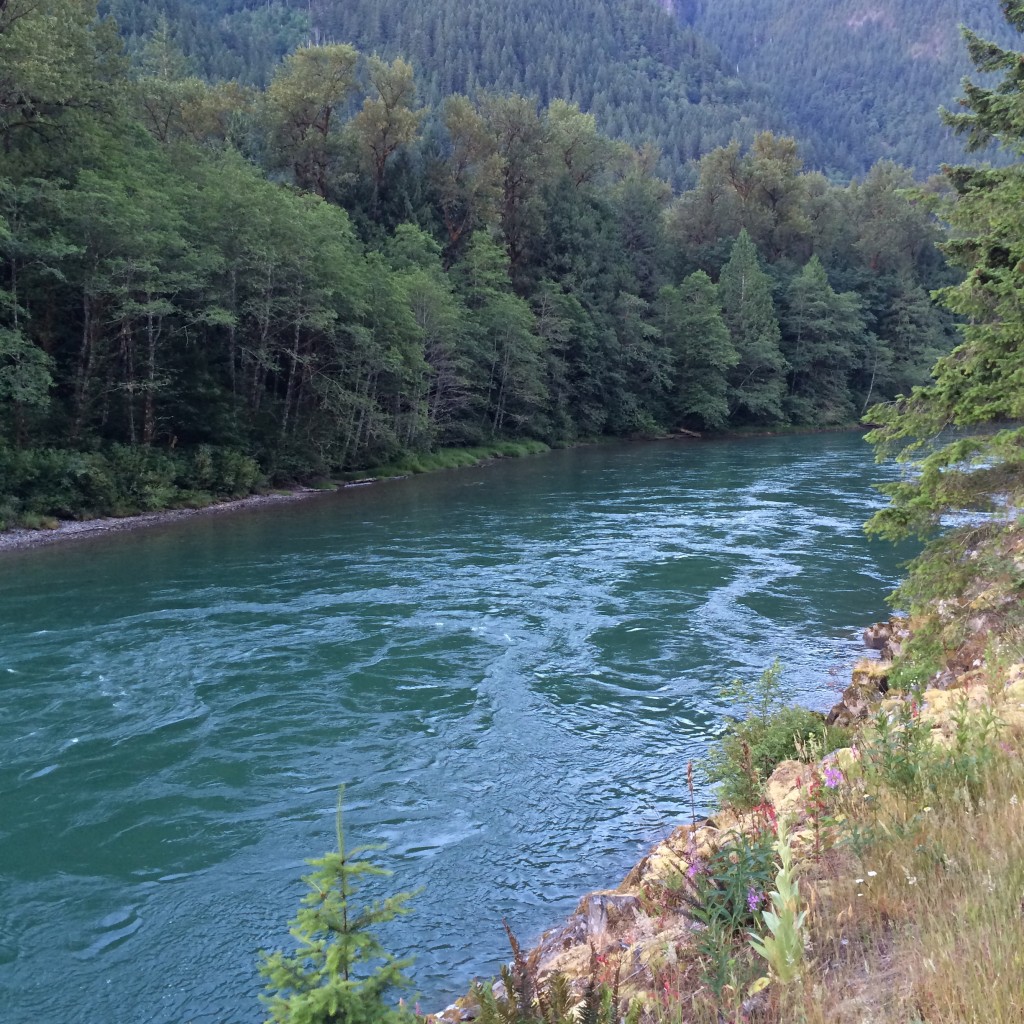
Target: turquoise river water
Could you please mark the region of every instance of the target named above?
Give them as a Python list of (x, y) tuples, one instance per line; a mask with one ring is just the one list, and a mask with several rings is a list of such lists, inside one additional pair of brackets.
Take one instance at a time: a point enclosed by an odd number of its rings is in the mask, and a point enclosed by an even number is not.
[(826, 708), (899, 571), (893, 550), (866, 542), (860, 525), (880, 500), (869, 485), (879, 474), (861, 437), (850, 434), (699, 443), (664, 442), (580, 449), (367, 487), (253, 511), (225, 514), (0, 557), (0, 1018), (8, 1024), (70, 1019), (80, 1024), (251, 1024), (261, 1019), (257, 951), (288, 943), (287, 924), (302, 894), (303, 859), (331, 848), (336, 787), (346, 782), (348, 839), (388, 843), (384, 861), (395, 873), (373, 893), (422, 888), (413, 914), (384, 936), (393, 952), (415, 954), (414, 979), (424, 1007), (437, 1008), (507, 958), (502, 915), (526, 943), (563, 918), (587, 889), (615, 884), (648, 845), (686, 817), (685, 764), (703, 754), (729, 710), (716, 689), (735, 675), (755, 676), (778, 654), (794, 699)]

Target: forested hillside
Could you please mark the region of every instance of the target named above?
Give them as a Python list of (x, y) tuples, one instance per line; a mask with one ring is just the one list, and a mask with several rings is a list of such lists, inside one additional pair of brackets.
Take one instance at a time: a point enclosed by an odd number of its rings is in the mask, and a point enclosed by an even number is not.
[(878, 159), (892, 159), (926, 175), (963, 156), (955, 138), (936, 116), (939, 105), (954, 106), (961, 77), (971, 69), (956, 25), (963, 20), (988, 37), (1008, 43), (1010, 32), (994, 0), (938, 0), (933, 5), (904, 0), (758, 0), (577, 0), (553, 5), (542, 0), (426, 0), (413, 6), (396, 0), (282, 0), (263, 5), (246, 0), (104, 0), (104, 7), (115, 16), (133, 53), (166, 17), (172, 36), (203, 77), (264, 85), (281, 55), (306, 42), (349, 42), (364, 52), (408, 59), (416, 66), (420, 99), (432, 107), (453, 91), (473, 96), (482, 90), (512, 91), (536, 97), (543, 105), (562, 98), (595, 115), (600, 131), (638, 146), (649, 142), (662, 154), (658, 173), (678, 186), (691, 184), (687, 162), (735, 139), (748, 145), (759, 129), (794, 133), (801, 140), (804, 163), (841, 180), (864, 174)]
[(243, 0), (223, 0), (203, 6), (191, 0), (108, 0), (107, 6), (135, 47), (167, 17), (174, 40), (194, 60), (198, 72), (211, 79), (236, 77), (259, 85), (272, 73), (273, 57), (307, 40), (351, 43), (362, 51), (393, 59), (401, 55), (416, 67), (419, 99), (434, 108), (452, 92), (474, 96), (484, 90), (519, 93), (537, 98), (543, 106), (560, 97), (595, 115), (601, 131), (636, 146), (648, 143), (658, 148), (660, 175), (681, 184), (686, 180), (688, 161), (734, 139), (749, 143), (758, 130), (786, 128), (786, 117), (766, 101), (766, 95), (727, 69), (720, 54), (653, 0), (579, 0), (556, 4), (535, 0), (500, 3), (495, 0), (437, 0), (411, 5), (398, 0), (302, 0), (255, 7)]
[(677, 195), (654, 174), (652, 157), (601, 135), (592, 116), (559, 99), (543, 107), (515, 93), (448, 97), (436, 107), (422, 106), (414, 66), (335, 45), (301, 48), (276, 67), (265, 90), (194, 77), (165, 23), (128, 60), (116, 27), (76, 0), (11, 0), (0, 13), (0, 520), (12, 521), (154, 507), (246, 491), (260, 482), (332, 476), (411, 458), (445, 447), (512, 442), (560, 444), (588, 437), (752, 425), (843, 423), (922, 378), (949, 335), (926, 290), (947, 281), (932, 216), (906, 195), (909, 173), (886, 163), (849, 188), (803, 170), (796, 142), (770, 133), (710, 151), (699, 164), (695, 188)]
[(963, 146), (937, 116), (938, 107), (955, 108), (962, 77), (973, 71), (957, 26), (964, 22), (984, 37), (1010, 43), (1016, 41), (995, 0), (818, 0), (666, 0), (682, 21), (721, 48), (736, 75), (767, 88), (774, 108), (784, 113), (803, 142), (806, 162), (833, 174), (862, 174), (876, 160), (888, 158), (914, 168), (920, 174), (932, 173), (940, 163), (963, 161)]

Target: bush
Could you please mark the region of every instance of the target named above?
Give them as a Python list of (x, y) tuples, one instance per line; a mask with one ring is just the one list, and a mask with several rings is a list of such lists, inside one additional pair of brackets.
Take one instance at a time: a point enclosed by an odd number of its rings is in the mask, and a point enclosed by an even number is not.
[(263, 479), (257, 461), (235, 449), (203, 445), (191, 452), (171, 451), (139, 446), (115, 445), (97, 452), (50, 448), (26, 449), (0, 448), (0, 530), (21, 524), (38, 528), (38, 524), (54, 517), (83, 519), (96, 516), (123, 515), (180, 506), (200, 507), (221, 496), (238, 497), (251, 493)]
[(721, 802), (739, 808), (753, 807), (763, 800), (765, 783), (777, 765), (784, 760), (800, 758), (805, 749), (812, 748), (819, 757), (835, 749), (849, 745), (851, 735), (847, 729), (826, 726), (823, 715), (800, 707), (787, 707), (782, 704), (780, 663), (776, 660), (752, 687), (737, 679), (722, 691), (725, 696), (737, 698), (746, 717), (732, 720), (725, 736), (710, 752), (705, 762), (706, 774), (711, 782), (716, 784)]

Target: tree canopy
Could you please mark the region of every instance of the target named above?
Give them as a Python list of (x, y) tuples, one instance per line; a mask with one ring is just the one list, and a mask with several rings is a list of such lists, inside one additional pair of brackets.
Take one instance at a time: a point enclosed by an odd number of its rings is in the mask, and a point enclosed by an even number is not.
[[(170, 15), (132, 43), (130, 61), (112, 24), (80, 4), (10, 1), (0, 21), (4, 105), (0, 125), (0, 520), (6, 523), (204, 502), (267, 482), (336, 478), (416, 458), (446, 446), (563, 444), (594, 436), (852, 420), (865, 405), (920, 381), (948, 335), (949, 320), (929, 306), (927, 290), (949, 283), (932, 214), (906, 194), (909, 173), (885, 162), (848, 187), (803, 169), (797, 140), (768, 132), (712, 149), (699, 161), (694, 187), (675, 193), (651, 147), (632, 148), (601, 133), (600, 119), (569, 101), (481, 91), (431, 102), (418, 68), (399, 54), (368, 56), (349, 44), (304, 45), (268, 67), (266, 87), (202, 79), (178, 46)], [(652, 46), (654, 21), (644, 16), (636, 30)]]
[[(963, 282), (940, 291), (942, 301), (962, 318), (962, 343), (936, 364), (933, 381), (888, 404), (877, 405), (868, 416), (879, 425), (871, 436), (881, 455), (893, 454), (914, 467), (911, 476), (887, 488), (892, 503), (872, 520), (873, 530), (893, 537), (934, 532), (949, 513), (975, 509), (1003, 516), (1016, 515), (1024, 497), (1024, 306), (1024, 136), (1022, 54), (1007, 50), (968, 31), (965, 35), (971, 56), (980, 72), (1003, 72), (1002, 82), (988, 88), (967, 83), (962, 112), (945, 116), (973, 149), (995, 141), (1019, 162), (1000, 168), (951, 167), (945, 170), (956, 194), (942, 209), (952, 228), (952, 237), (943, 247), (952, 261), (967, 271)], [(1024, 5), (1018, 0), (1004, 0), (1003, 9), (1010, 24), (1019, 32), (1024, 31)]]

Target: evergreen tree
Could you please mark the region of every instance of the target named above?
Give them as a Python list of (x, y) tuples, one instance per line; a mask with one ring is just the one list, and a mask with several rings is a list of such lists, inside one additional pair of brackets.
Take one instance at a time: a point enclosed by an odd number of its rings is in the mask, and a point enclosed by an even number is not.
[(739, 360), (719, 305), (718, 288), (703, 271), (696, 271), (685, 279), (679, 287), (667, 286), (661, 290), (658, 300), (658, 326), (673, 354), (673, 379), (669, 407), (677, 425), (697, 426), (706, 429), (721, 429), (727, 425), (729, 413), (727, 373)]
[(815, 255), (790, 283), (786, 291), (782, 347), (789, 366), (789, 387), (786, 401), (790, 417), (794, 422), (827, 424), (850, 422), (854, 415), (848, 384), (850, 373), (865, 344), (865, 327), (860, 299), (853, 293), (837, 293), (832, 289), (822, 264)]
[(412, 1024), (412, 1014), (389, 1005), (384, 996), (391, 990), (409, 983), (403, 972), (411, 960), (397, 960), (386, 953), (371, 929), (410, 911), (406, 905), (412, 894), (404, 893), (360, 904), (354, 898), (361, 881), (370, 876), (387, 876), (389, 872), (373, 864), (365, 855), (382, 847), (365, 845), (346, 850), (342, 811), (343, 787), (337, 808), (337, 850), (308, 862), (315, 870), (302, 879), (310, 889), (289, 929), (300, 945), (294, 954), (263, 953), (259, 972), (267, 979), (265, 1001), (270, 1013), (269, 1024)]
[[(964, 534), (978, 535), (997, 528), (1004, 517), (1016, 518), (1024, 501), (1024, 280), (1024, 112), (1023, 54), (1005, 49), (966, 31), (969, 52), (979, 72), (1003, 74), (1002, 80), (995, 86), (968, 85), (963, 103), (968, 112), (945, 116), (949, 124), (967, 136), (968, 149), (978, 149), (995, 140), (1018, 161), (1000, 169), (961, 167), (946, 169), (956, 197), (944, 212), (955, 230), (954, 238), (943, 247), (968, 272), (962, 284), (944, 290), (942, 298), (949, 308), (964, 318), (962, 344), (936, 364), (933, 382), (890, 404), (877, 406), (867, 414), (878, 426), (871, 436), (880, 457), (890, 454), (914, 465), (915, 473), (885, 488), (891, 503), (872, 518), (868, 528), (884, 536), (933, 535), (949, 513), (973, 508), (1000, 514), (983, 524), (963, 527), (930, 544), (911, 575), (911, 581), (952, 575), (966, 545)], [(1024, 2), (1004, 0), (1001, 8), (1017, 33), (1024, 32)]]
[(757, 252), (745, 228), (734, 243), (729, 260), (722, 270), (719, 287), (724, 314), (738, 358), (729, 378), (730, 392), (730, 413), (761, 421), (782, 419), (787, 364), (780, 348), (781, 336), (768, 277), (760, 267)]

